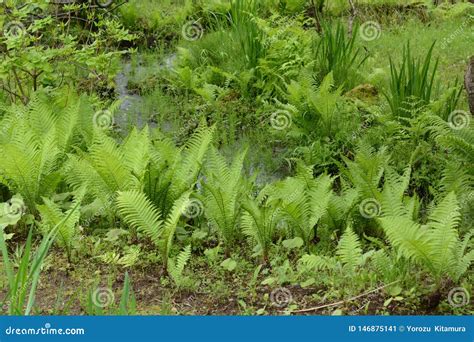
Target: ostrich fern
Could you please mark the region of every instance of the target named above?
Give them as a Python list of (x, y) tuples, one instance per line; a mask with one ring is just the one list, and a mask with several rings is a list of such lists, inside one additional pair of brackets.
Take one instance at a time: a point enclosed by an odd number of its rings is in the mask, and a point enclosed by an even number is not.
[(272, 244), (276, 227), (279, 221), (279, 209), (269, 205), (263, 201), (258, 199), (256, 200), (245, 200), (242, 205), (245, 211), (244, 212), (241, 219), (242, 232), (256, 242), (261, 251), (262, 259), (263, 263), (268, 263), (269, 250)]
[(166, 272), (168, 265), (168, 258), (172, 246), (177, 225), (182, 214), (185, 210), (188, 204), (190, 192), (186, 192), (174, 202), (173, 206), (166, 218), (162, 214), (143, 193), (135, 190), (119, 192), (116, 201), (119, 214), (127, 224), (137, 229), (145, 235), (160, 249), (164, 266)]
[(84, 187), (76, 194), (74, 201), (72, 202), (73, 208), (63, 212), (58, 204), (47, 198), (43, 198), (43, 204), (37, 206), (41, 217), (40, 227), (45, 237), (54, 227), (58, 226), (56, 238), (57, 243), (62, 247), (66, 249), (68, 260), (71, 263), (72, 249), (72, 245), (77, 232), (77, 226), (80, 216), (80, 204), (84, 195)]
[(167, 268), (169, 274), (178, 288), (182, 287), (186, 282), (189, 278), (183, 276), (183, 271), (191, 256), (191, 245), (187, 245), (175, 258), (169, 260)]
[(203, 185), (204, 189), (203, 199), (205, 208), (205, 214), (221, 236), (228, 251), (239, 234), (239, 221), (241, 213), (241, 198), (244, 194), (245, 186), (242, 176), (242, 172), (243, 162), (246, 154), (246, 150), (239, 154), (234, 160), (232, 164), (228, 166), (223, 156), (220, 155), (216, 149), (212, 148), (208, 156), (205, 170), (206, 180)]
[(458, 203), (454, 193), (449, 193), (430, 213), (427, 223), (423, 225), (412, 220), (411, 215), (391, 215), (378, 218), (392, 246), (402, 256), (420, 264), (433, 275), (434, 279), (439, 283), (447, 275), (454, 280), (459, 279), (467, 270), (474, 259), (474, 253), (466, 251), (469, 244), (470, 234), (462, 242), (459, 237), (458, 226), (460, 218)]
[(314, 180), (312, 173), (312, 168), (299, 165), (296, 177), (291, 177), (267, 187), (264, 191), (268, 196), (268, 202), (280, 208), (281, 218), (287, 222), (295, 231), (297, 236), (301, 237), (308, 248), (311, 241), (316, 235), (316, 227), (318, 222), (327, 211), (328, 206), (332, 193), (331, 189), (332, 181), (331, 176), (323, 175)]
[(150, 156), (151, 160), (150, 169), (145, 180), (145, 190), (147, 195), (160, 209), (163, 213), (167, 214), (175, 201), (185, 192), (192, 189), (195, 185), (203, 166), (205, 157), (213, 138), (214, 128), (200, 127), (193, 135), (182, 148), (175, 147), (173, 142), (167, 139), (162, 138), (152, 142), (150, 149)]
[(360, 242), (358, 236), (354, 232), (350, 226), (346, 228), (346, 229), (340, 240), (337, 248), (336, 253), (346, 270), (352, 273), (354, 272), (356, 267), (361, 264), (362, 258), (362, 250)]
[[(83, 97), (79, 98), (71, 95), (67, 104), (62, 103), (58, 98), (52, 98), (41, 93), (36, 93), (27, 106), (14, 106), (8, 107), (5, 115), (0, 121), (0, 153), (3, 157), (0, 166), (0, 182), (7, 186), (11, 191), (21, 193), (28, 207), (32, 212), (36, 212), (36, 204), (41, 202), (41, 197), (50, 197), (54, 192), (62, 179), (61, 169), (67, 154), (72, 151), (73, 147), (81, 143), (87, 131), (91, 131), (93, 124), (91, 112), (83, 112), (87, 107), (87, 102)], [(82, 116), (90, 117), (90, 122), (84, 123), (80, 121)]]
[(75, 189), (86, 186), (89, 195), (92, 195), (95, 199), (99, 199), (104, 207), (110, 207), (106, 204), (115, 196), (116, 191), (135, 190), (139, 190), (142, 188), (149, 161), (149, 140), (148, 129), (144, 128), (140, 133), (134, 128), (130, 133), (123, 144), (118, 146), (116, 142), (99, 129), (94, 132), (93, 142), (88, 153), (70, 154), (63, 170), (67, 182)]

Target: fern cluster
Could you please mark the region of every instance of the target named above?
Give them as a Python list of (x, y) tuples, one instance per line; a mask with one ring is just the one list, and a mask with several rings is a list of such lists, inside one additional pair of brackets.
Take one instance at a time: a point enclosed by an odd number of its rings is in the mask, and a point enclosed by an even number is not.
[(474, 250), (467, 251), (470, 244), (471, 235), (467, 234), (462, 241), (457, 230), (460, 220), (459, 208), (455, 194), (450, 192), (437, 206), (433, 208), (425, 225), (414, 221), (409, 213), (402, 215), (387, 215), (379, 219), (384, 230), (392, 246), (398, 251), (399, 255), (420, 264), (428, 270), (438, 282), (446, 275), (457, 281), (467, 270), (474, 259)]
[[(0, 165), (0, 180), (9, 190), (20, 194), (33, 214), (38, 216), (40, 231), (47, 237), (56, 226), (55, 243), (66, 250), (69, 260), (80, 232), (79, 226), (93, 208), (101, 208), (96, 215), (130, 229), (132, 237), (149, 241), (160, 252), (164, 271), (168, 273), (178, 287), (184, 286), (183, 270), (191, 255), (191, 246), (176, 255), (175, 242), (177, 233), (200, 227), (201, 219), (187, 214), (191, 199), (202, 205), (202, 215), (208, 222), (209, 233), (215, 236), (230, 255), (234, 245), (248, 241), (267, 264), (272, 251), (281, 239), (300, 238), (306, 254), (300, 261), (306, 269), (336, 271), (352, 274), (370, 259), (376, 271), (384, 263), (395, 264), (393, 256), (418, 264), (432, 274), (438, 283), (447, 276), (457, 281), (469, 268), (473, 259), (471, 235), (461, 233), (461, 208), (457, 201), (472, 184), (471, 169), (467, 169), (458, 176), (453, 176), (457, 168), (471, 161), (471, 130), (454, 130), (442, 119), (427, 115), (420, 118), (419, 124), (439, 145), (456, 153), (456, 162), (446, 169), (433, 202), (423, 202), (410, 189), (414, 166), (395, 167), (386, 148), (374, 148), (364, 141), (360, 142), (354, 156), (342, 156), (338, 165), (342, 173), (336, 176), (323, 173), (315, 177), (317, 166), (296, 162), (295, 175), (273, 182), (259, 189), (245, 173), (246, 148), (228, 161), (214, 145), (214, 128), (201, 125), (182, 147), (148, 127), (138, 130), (134, 127), (120, 144), (109, 132), (99, 129), (79, 115), (81, 109), (92, 122), (92, 112), (82, 98), (75, 98), (66, 106), (55, 103), (61, 110), (60, 114), (54, 112), (46, 99), (40, 94), (25, 107), (11, 107), (2, 120), (3, 131), (0, 136), (0, 152), (8, 157)], [(329, 112), (319, 112), (321, 124), (329, 129), (338, 95), (332, 98), (329, 78), (311, 100), (314, 106), (326, 102)], [(136, 263), (141, 250), (132, 248), (122, 256), (114, 252), (102, 255), (102, 261), (128, 267)], [(373, 220), (361, 217), (360, 205), (367, 199), (374, 200), (379, 207)], [(378, 246), (380, 250), (368, 249), (362, 237)], [(289, 89), (291, 96), (299, 96), (297, 87), (294, 83)], [(333, 246), (335, 253), (325, 255), (327, 246)], [(427, 207), (431, 213), (425, 217), (420, 211)], [(369, 227), (378, 229), (375, 236)]]

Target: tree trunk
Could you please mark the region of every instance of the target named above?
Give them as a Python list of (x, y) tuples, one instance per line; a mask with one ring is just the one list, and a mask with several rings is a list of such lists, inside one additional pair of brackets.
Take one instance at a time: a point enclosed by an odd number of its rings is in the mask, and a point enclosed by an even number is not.
[(468, 67), (465, 76), (465, 88), (467, 93), (469, 106), (471, 112), (474, 116), (474, 56), (471, 56), (471, 57), (468, 63)]

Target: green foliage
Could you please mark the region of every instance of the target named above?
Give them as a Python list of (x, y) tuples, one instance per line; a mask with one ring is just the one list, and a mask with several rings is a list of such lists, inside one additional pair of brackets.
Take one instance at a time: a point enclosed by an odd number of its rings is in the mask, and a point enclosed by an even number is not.
[(98, 200), (105, 207), (111, 200), (117, 191), (133, 190), (138, 190), (142, 188), (150, 157), (148, 148), (149, 144), (148, 128), (144, 128), (140, 133), (134, 128), (123, 143), (119, 147), (114, 139), (106, 135), (102, 130), (96, 129), (93, 135), (92, 142), (87, 153), (82, 154), (84, 155), (70, 154), (63, 171), (67, 181), (75, 190), (85, 186), (89, 195)]
[(264, 57), (265, 53), (265, 49), (263, 43), (264, 36), (263, 31), (259, 28), (257, 20), (258, 1), (254, 0), (233, 0), (231, 4), (231, 19), (233, 36), (239, 43), (245, 57), (245, 63), (247, 68), (251, 69), (256, 67), (260, 58)]
[(2, 130), (0, 134), (0, 154), (7, 157), (0, 164), (0, 182), (9, 187), (13, 191), (21, 193), (29, 209), (35, 213), (36, 203), (40, 202), (41, 196), (48, 197), (53, 194), (61, 180), (61, 168), (67, 153), (71, 151), (74, 142), (80, 141), (86, 133), (92, 126), (92, 118), (89, 124), (81, 125), (80, 111), (87, 105), (83, 98), (75, 99), (73, 95), (69, 104), (63, 105), (58, 98), (50, 98), (43, 94), (35, 94), (27, 106), (15, 106), (9, 107), (8, 111), (1, 121)]
[(412, 220), (409, 215), (397, 216), (390, 215), (379, 219), (383, 228), (387, 235), (390, 242), (400, 255), (415, 262), (419, 263), (429, 271), (438, 283), (447, 275), (457, 281), (468, 269), (473, 260), (473, 253), (466, 250), (469, 245), (470, 235), (465, 236), (466, 241), (460, 241), (457, 229), (460, 218), (459, 207), (454, 193), (450, 193), (431, 211), (427, 223), (423, 225)]
[[(66, 5), (38, 1), (40, 13), (32, 13), (33, 4), (20, 5), (10, 0), (0, 4), (0, 51), (0, 156), (0, 245), (6, 277), (0, 278), (9, 314), (36, 313), (34, 299), (41, 269), (65, 281), (68, 295), (70, 286), (89, 289), (95, 266), (106, 277), (113, 304), (107, 307), (95, 302), (93, 289), (79, 299), (84, 305), (73, 312), (92, 314), (136, 314), (136, 304), (128, 273), (124, 276), (120, 304), (115, 302), (113, 280), (124, 267), (138, 277), (138, 284), (151, 284), (143, 280), (156, 276), (156, 264), (163, 267), (158, 291), (163, 294), (159, 311), (168, 314), (189, 310), (170, 297), (184, 289), (213, 294), (212, 305), (236, 296), (243, 313), (272, 313), (280, 310), (269, 306), (260, 286), (302, 286), (311, 296), (297, 290), (298, 302), (333, 303), (352, 297), (356, 306), (360, 293), (383, 285), (389, 297), (377, 313), (413, 313), (425, 299), (442, 298), (447, 286), (470, 286), (473, 256), (473, 170), (474, 141), (471, 118), (457, 81), (464, 65), (466, 43), (453, 33), (460, 23), (430, 22), (439, 14), (414, 6), (423, 20), (407, 21), (403, 31), (392, 24), (406, 19), (381, 13), (387, 9), (409, 16), (404, 5), (375, 6), (369, 3), (357, 4), (358, 20), (375, 20), (384, 25), (383, 34), (361, 44), (357, 24), (349, 35), (340, 17), (347, 14), (347, 1), (226, 1), (131, 1), (105, 10), (83, 2)], [(60, 287), (55, 309), (38, 308), (38, 313), (66, 312), (78, 299), (73, 295), (65, 303)], [(140, 290), (140, 313), (157, 313), (146, 305), (150, 291)], [(432, 40), (440, 32), (446, 36), (435, 63)], [(6, 29), (6, 21), (18, 21), (25, 27), (22, 36)], [(119, 58), (125, 51), (124, 46), (134, 46), (118, 74)], [(377, 94), (388, 80), (387, 104)], [(56, 243), (54, 266), (45, 253)], [(191, 313), (207, 313), (205, 306), (192, 306)], [(135, 42), (121, 24), (139, 34)], [(372, 306), (365, 304), (356, 310), (373, 313)], [(434, 312), (445, 313), (448, 306), (443, 302)], [(410, 35), (415, 41), (398, 51)], [(46, 293), (54, 285), (47, 281), (41, 291)], [(464, 313), (469, 309), (448, 308), (449, 312)], [(123, 125), (124, 120), (137, 123), (141, 128)], [(254, 257), (261, 257), (262, 264), (254, 268)], [(286, 127), (277, 127), (281, 114)], [(73, 88), (90, 94), (77, 96)], [(342, 304), (336, 315), (350, 307)], [(319, 34), (317, 18), (324, 24)], [(424, 35), (412, 35), (422, 27)], [(438, 66), (445, 77), (437, 78)], [(103, 280), (92, 279), (96, 288)], [(110, 13), (119, 7), (119, 17)]]
[(74, 239), (76, 237), (78, 229), (77, 226), (80, 215), (80, 205), (85, 191), (83, 191), (76, 195), (74, 200), (71, 204), (71, 208), (64, 212), (62, 210), (59, 204), (47, 198), (43, 198), (43, 205), (38, 205), (38, 210), (41, 216), (41, 228), (43, 231), (43, 235), (47, 236), (50, 231), (55, 227), (59, 225), (59, 228), (57, 232), (57, 238), (58, 244), (66, 249), (69, 261), (71, 261), (71, 256)]
[(189, 192), (185, 193), (175, 201), (173, 206), (169, 213), (163, 221), (162, 214), (143, 193), (135, 190), (119, 192), (116, 199), (118, 211), (126, 223), (145, 235), (160, 249), (165, 271), (167, 268), (169, 254), (172, 246), (177, 225), (181, 216), (184, 212), (187, 206), (189, 199)]
[(342, 169), (342, 173), (347, 177), (356, 188), (361, 196), (364, 198), (375, 198), (380, 183), (389, 158), (385, 147), (382, 147), (379, 151), (375, 151), (372, 147), (366, 144), (361, 144), (358, 147), (353, 161), (345, 157), (346, 168)]
[[(1, 15), (0, 26), (8, 33), (0, 36), (0, 44), (5, 47), (6, 51), (0, 63), (0, 87), (9, 97), (11, 102), (21, 101), (26, 104), (36, 90), (51, 86), (56, 87), (60, 85), (67, 79), (72, 85), (74, 80), (83, 78), (85, 83), (100, 85), (105, 88), (113, 88), (113, 78), (118, 71), (116, 67), (119, 56), (126, 52), (114, 49), (121, 41), (131, 41), (134, 37), (121, 27), (120, 23), (109, 15), (97, 11), (89, 14), (88, 18), (81, 18), (96, 30), (84, 30), (83, 35), (89, 35), (88, 40), (80, 34), (81, 29), (76, 20), (69, 20), (63, 21), (55, 12), (53, 5), (44, 0), (40, 0), (38, 3), (14, 7), (6, 2), (2, 2), (2, 10), (9, 15)], [(88, 4), (77, 4), (72, 7), (69, 16), (75, 11), (88, 11)], [(41, 15), (36, 14), (39, 9)]]
[(203, 196), (205, 211), (205, 215), (217, 230), (229, 251), (240, 232), (239, 229), (241, 211), (241, 203), (240, 199), (244, 194), (246, 189), (244, 180), (242, 174), (242, 169), (246, 151), (238, 154), (230, 166), (226, 162), (224, 157), (220, 155), (216, 149), (211, 149), (207, 159), (205, 174), (207, 179), (203, 184), (204, 192)]
[(331, 188), (332, 180), (328, 175), (323, 175), (315, 180), (312, 175), (312, 168), (299, 165), (296, 177), (288, 178), (285, 180), (275, 183), (263, 190), (268, 197), (268, 202), (278, 208), (281, 218), (295, 233), (295, 235), (303, 239), (305, 245), (309, 247), (310, 243), (316, 236), (316, 229), (318, 222), (326, 212), (331, 194)]
[(118, 315), (136, 315), (136, 301), (134, 293), (132, 287), (130, 278), (127, 271), (124, 278), (124, 284), (122, 290), (119, 306)]
[(356, 267), (360, 264), (362, 257), (362, 250), (360, 242), (357, 235), (354, 232), (350, 226), (346, 228), (346, 229), (339, 242), (338, 246), (336, 250), (336, 254), (339, 258), (344, 266), (350, 273), (354, 272)]
[(103, 263), (111, 265), (117, 265), (121, 266), (125, 268), (130, 268), (138, 264), (141, 253), (140, 246), (130, 246), (125, 248), (125, 250), (122, 255), (114, 251), (110, 251), (98, 256), (98, 257)]
[(329, 73), (333, 73), (336, 86), (342, 86), (346, 89), (350, 89), (354, 82), (356, 75), (356, 71), (366, 60), (368, 56), (362, 56), (361, 49), (356, 46), (356, 39), (358, 32), (358, 27), (354, 29), (351, 36), (347, 36), (346, 29), (339, 20), (335, 25), (328, 22), (323, 22), (323, 32), (319, 41), (315, 44), (314, 54), (316, 73), (316, 78), (320, 83)]
[(296, 249), (302, 247), (304, 244), (304, 240), (299, 237), (294, 237), (296, 238), (284, 240), (282, 243), (283, 246), (288, 249)]
[(431, 68), (433, 50), (435, 45), (434, 42), (427, 52), (424, 60), (415, 58), (411, 53), (410, 42), (403, 48), (402, 63), (398, 68), (394, 61), (390, 58), (390, 64), (391, 78), (388, 92), (384, 94), (389, 104), (393, 115), (397, 117), (410, 117), (414, 111), (430, 104), (433, 88), (435, 85), (435, 78), (438, 65), (438, 60), (436, 60), (434, 66)]
[(149, 173), (147, 176), (145, 191), (149, 197), (161, 210), (164, 214), (168, 214), (174, 202), (187, 191), (193, 189), (198, 180), (198, 177), (202, 169), (205, 157), (213, 138), (214, 127), (206, 128), (202, 127), (196, 131), (183, 147), (177, 148), (172, 141), (165, 138), (154, 140), (150, 149), (150, 155), (151, 163)]
[(347, 123), (350, 108), (342, 94), (342, 87), (334, 89), (334, 80), (333, 73), (329, 72), (324, 78), (318, 87), (314, 86), (312, 80), (303, 75), (298, 81), (292, 81), (287, 86), (287, 99), (290, 106), (289, 111), (294, 114), (292, 117), (296, 127), (294, 134), (300, 136), (321, 139), (326, 137), (334, 140), (338, 137), (345, 134), (347, 139), (348, 131), (355, 128)]
[(272, 244), (276, 228), (279, 221), (279, 208), (271, 206), (263, 200), (258, 198), (256, 199), (249, 199), (243, 202), (242, 205), (245, 211), (242, 216), (241, 223), (243, 233), (248, 236), (254, 241), (256, 242), (264, 263), (268, 263), (269, 249)]
[(183, 271), (191, 256), (191, 245), (187, 245), (176, 257), (176, 261), (172, 258), (170, 258), (167, 267), (168, 273), (171, 277), (176, 286), (179, 288), (186, 284), (189, 279), (183, 275)]
[(105, 287), (97, 287), (97, 281), (94, 288), (87, 291), (86, 303), (84, 305), (84, 309), (88, 315), (137, 315), (136, 304), (136, 300), (128, 272), (125, 273), (119, 304), (115, 304), (115, 295), (111, 288)]
[(226, 259), (219, 265), (228, 271), (230, 272), (234, 271), (237, 266), (237, 262), (231, 258), (228, 258)]
[(57, 233), (61, 230), (63, 225), (79, 208), (77, 203), (64, 218), (53, 227), (43, 238), (36, 251), (33, 250), (32, 240), (33, 232), (32, 226), (30, 229), (24, 246), (19, 265), (17, 269), (13, 266), (12, 260), (9, 255), (3, 232), (6, 225), (0, 225), (0, 250), (3, 260), (3, 265), (7, 278), (7, 290), (6, 299), (8, 302), (8, 313), (12, 315), (30, 315), (35, 301), (35, 295), (42, 267), (49, 250), (55, 239)]

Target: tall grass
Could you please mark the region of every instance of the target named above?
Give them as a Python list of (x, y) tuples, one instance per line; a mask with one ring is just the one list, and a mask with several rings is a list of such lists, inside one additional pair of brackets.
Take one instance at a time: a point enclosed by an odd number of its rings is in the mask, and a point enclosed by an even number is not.
[(397, 66), (394, 61), (390, 58), (390, 67), (391, 77), (388, 92), (384, 93), (393, 114), (397, 117), (409, 117), (418, 109), (430, 104), (439, 60), (437, 58), (433, 67), (431, 67), (433, 58), (432, 54), (435, 43), (433, 43), (423, 59), (412, 56), (409, 41), (403, 51), (401, 66)]
[(368, 55), (363, 56), (360, 49), (355, 44), (358, 31), (358, 26), (354, 29), (352, 35), (348, 36), (344, 26), (340, 21), (335, 25), (329, 22), (322, 22), (323, 33), (315, 48), (316, 76), (317, 81), (320, 82), (332, 71), (336, 86), (344, 85), (344, 88), (349, 88), (353, 85), (356, 72), (356, 68), (360, 67), (366, 60)]
[[(89, 289), (84, 307), (84, 310), (87, 315), (136, 315), (136, 299), (128, 272), (125, 273), (120, 300), (117, 306), (115, 302), (115, 297), (112, 293), (110, 298), (110, 303), (106, 303), (109, 305), (101, 305), (104, 303), (97, 303), (100, 299), (97, 294), (94, 294), (94, 289)], [(111, 287), (109, 290), (112, 291)]]
[(3, 233), (3, 226), (0, 226), (0, 252), (3, 258), (3, 264), (7, 278), (8, 291), (4, 301), (8, 302), (8, 314), (13, 315), (29, 315), (33, 307), (35, 300), (35, 295), (39, 278), (44, 261), (50, 248), (54, 241), (59, 229), (69, 218), (78, 207), (79, 202), (74, 209), (58, 224), (46, 235), (43, 238), (35, 253), (33, 250), (32, 241), (32, 229), (30, 229), (17, 270), (16, 271), (12, 261), (9, 256)]
[(258, 64), (258, 60), (266, 55), (263, 43), (264, 35), (263, 31), (258, 26), (257, 22), (256, 22), (258, 9), (257, 0), (233, 0), (231, 6), (231, 20), (233, 36), (239, 43), (244, 55), (247, 68), (255, 68)]

